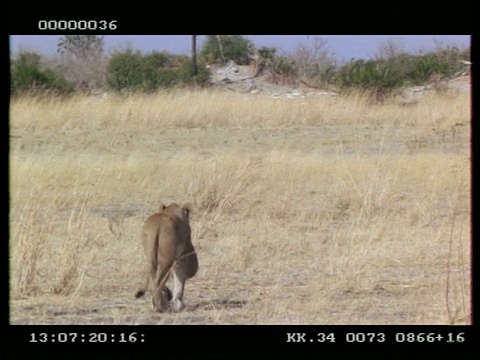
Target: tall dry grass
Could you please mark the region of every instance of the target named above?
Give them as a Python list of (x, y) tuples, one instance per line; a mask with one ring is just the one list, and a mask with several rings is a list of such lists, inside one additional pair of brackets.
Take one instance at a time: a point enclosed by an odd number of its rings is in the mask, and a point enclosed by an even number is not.
[[(56, 98), (35, 98), (27, 97), (13, 99), (11, 114), (15, 116), (15, 128), (19, 130), (55, 129), (60, 130), (74, 129), (105, 130), (118, 127), (123, 131), (143, 131), (158, 127), (200, 128), (209, 127), (277, 128), (290, 126), (345, 125), (378, 124), (387, 125), (396, 124), (440, 125), (447, 126), (466, 121), (464, 112), (470, 109), (470, 98), (468, 94), (433, 93), (425, 95), (416, 106), (399, 106), (394, 99), (381, 105), (372, 105), (367, 94), (353, 93), (345, 97), (313, 96), (302, 99), (275, 98), (261, 94), (241, 94), (223, 91), (205, 90), (191, 91), (173, 90), (148, 95), (144, 94), (92, 96), (77, 95), (60, 101)], [(22, 108), (21, 114), (15, 111)]]
[[(424, 96), (416, 106), (404, 107), (393, 101), (373, 106), (363, 94), (332, 98), (276, 99), (267, 96), (209, 91), (173, 91), (149, 95), (113, 96), (98, 98), (77, 96), (67, 99), (16, 98), (11, 101), (10, 183), (11, 271), (12, 322), (21, 323), (285, 323), (417, 323), (465, 323), (470, 321), (470, 182), (469, 139), (470, 104), (468, 94), (434, 94)], [(191, 312), (155, 318), (147, 304), (132, 301), (134, 287), (141, 281), (143, 254), (138, 235), (142, 222), (163, 201), (191, 202), (194, 206), (192, 225), (201, 268), (197, 277), (187, 283), (186, 304), (196, 304), (195, 317)], [(44, 309), (25, 318), (25, 308), (33, 303)], [(61, 316), (49, 307), (64, 309)]]

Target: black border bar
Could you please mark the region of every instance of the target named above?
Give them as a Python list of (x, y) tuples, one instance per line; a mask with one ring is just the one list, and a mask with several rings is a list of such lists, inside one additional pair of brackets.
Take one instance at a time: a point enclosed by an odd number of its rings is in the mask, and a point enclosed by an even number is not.
[(404, 355), (426, 351), (429, 354), (452, 355), (456, 358), (466, 355), (471, 355), (478, 337), (473, 326), (374, 326), (256, 325), (169, 325), (147, 326), (22, 326), (12, 325), (2, 336), (15, 351), (15, 355), (64, 353), (77, 354), (102, 353), (139, 354), (156, 352), (161, 347), (163, 355), (230, 355), (259, 356), (276, 354), (281, 355), (316, 355), (367, 354)]

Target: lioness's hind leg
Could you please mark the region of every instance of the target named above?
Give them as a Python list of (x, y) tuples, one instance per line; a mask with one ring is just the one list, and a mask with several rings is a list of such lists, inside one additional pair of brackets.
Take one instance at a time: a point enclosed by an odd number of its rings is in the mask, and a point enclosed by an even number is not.
[(171, 302), (173, 307), (174, 311), (179, 311), (184, 310), (185, 306), (183, 302), (183, 297), (185, 284), (187, 277), (186, 271), (180, 266), (177, 266), (174, 271), (173, 276), (174, 287), (173, 294), (173, 298)]
[(171, 263), (167, 263), (157, 267), (157, 271), (154, 283), (154, 287), (152, 299), (152, 304), (154, 311), (158, 312), (162, 312), (167, 309), (170, 300), (172, 296), (171, 292), (165, 284), (169, 276), (169, 273), (172, 265)]
[(166, 285), (163, 290), (162, 290), (165, 297), (168, 301), (171, 301), (172, 299), (172, 293), (168, 287)]

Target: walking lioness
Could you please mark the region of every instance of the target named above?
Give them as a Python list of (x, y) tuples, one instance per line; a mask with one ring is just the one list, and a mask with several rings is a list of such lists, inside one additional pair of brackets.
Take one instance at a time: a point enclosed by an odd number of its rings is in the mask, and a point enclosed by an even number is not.
[[(191, 240), (191, 230), (189, 222), (190, 208), (185, 205), (181, 208), (176, 202), (167, 206), (162, 205), (159, 212), (150, 216), (144, 223), (141, 235), (147, 260), (145, 273), (146, 279), (143, 287), (134, 294), (136, 298), (142, 297), (147, 290), (151, 278), (153, 283), (152, 302), (154, 311), (161, 312), (167, 309), (169, 300), (176, 312), (184, 309), (183, 297), (185, 282), (196, 274), (198, 269), (198, 259)], [(174, 289), (172, 294), (166, 285), (170, 273), (173, 273)]]

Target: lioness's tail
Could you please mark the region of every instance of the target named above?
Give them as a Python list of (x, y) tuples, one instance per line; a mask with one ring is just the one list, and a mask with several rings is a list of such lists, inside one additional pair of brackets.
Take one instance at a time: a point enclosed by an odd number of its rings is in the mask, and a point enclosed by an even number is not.
[[(146, 248), (147, 261), (146, 270), (146, 277), (144, 285), (140, 289), (135, 292), (135, 298), (139, 298), (144, 296), (148, 288), (151, 276), (153, 279), (156, 274), (157, 266), (158, 240), (159, 232), (158, 228), (154, 236), (154, 241), (146, 242), (151, 248)], [(149, 236), (149, 233), (143, 233), (142, 236)]]

